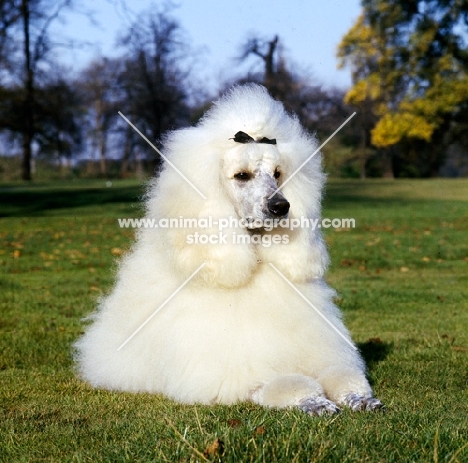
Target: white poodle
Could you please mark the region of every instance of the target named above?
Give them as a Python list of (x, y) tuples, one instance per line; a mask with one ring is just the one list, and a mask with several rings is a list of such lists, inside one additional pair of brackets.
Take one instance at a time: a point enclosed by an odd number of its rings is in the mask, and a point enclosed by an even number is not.
[(126, 391), (162, 393), (183, 403), (226, 404), (248, 400), (271, 407), (298, 407), (310, 414), (333, 413), (345, 405), (355, 410), (376, 409), (382, 406), (379, 400), (372, 397), (372, 390), (365, 376), (365, 367), (333, 302), (334, 292), (322, 279), (328, 263), (326, 247), (318, 230), (306, 226), (306, 219), (320, 218), (321, 191), (324, 180), (319, 153), (306, 162), (317, 148), (316, 139), (304, 131), (297, 119), (291, 115), (259, 85), (246, 85), (234, 88), (218, 101), (197, 126), (172, 132), (166, 137), (163, 153), (168, 159), (159, 177), (151, 184), (146, 203), (146, 219), (156, 219), (156, 227), (140, 229), (136, 243), (120, 265), (115, 288), (102, 301), (90, 327), (75, 346), (80, 375), (95, 387)]

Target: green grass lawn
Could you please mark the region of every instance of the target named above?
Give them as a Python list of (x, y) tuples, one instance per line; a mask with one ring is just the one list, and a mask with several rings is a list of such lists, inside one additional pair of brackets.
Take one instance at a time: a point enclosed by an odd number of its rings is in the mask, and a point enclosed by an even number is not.
[(249, 403), (215, 407), (179, 405), (158, 395), (117, 393), (92, 389), (74, 377), (70, 346), (83, 330), (82, 318), (93, 310), (97, 298), (111, 286), (116, 259), (130, 246), (133, 231), (120, 229), (115, 218), (140, 216), (143, 187), (133, 182), (115, 182), (109, 187), (102, 181), (27, 186), (0, 184), (0, 462), (173, 462), (178, 461), (279, 462), (467, 462), (468, 458), (468, 180), (407, 180), (403, 181), (330, 181), (324, 203), (324, 217), (355, 217), (356, 229), (325, 231), (333, 262), (327, 280), (337, 291), (347, 324), (365, 357), (375, 394), (388, 406), (385, 413), (353, 413), (346, 410), (332, 417), (310, 417), (297, 410), (269, 410)]

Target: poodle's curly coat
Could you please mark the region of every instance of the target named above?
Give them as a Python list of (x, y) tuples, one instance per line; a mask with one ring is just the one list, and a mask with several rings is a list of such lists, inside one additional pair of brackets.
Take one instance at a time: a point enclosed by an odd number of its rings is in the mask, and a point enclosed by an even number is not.
[[(75, 345), (79, 374), (93, 386), (116, 390), (162, 393), (181, 402), (212, 404), (251, 400), (263, 405), (280, 407), (297, 406), (312, 414), (337, 411), (343, 405), (358, 410), (380, 408), (380, 402), (372, 397), (372, 391), (366, 378), (364, 364), (341, 320), (340, 312), (333, 303), (334, 292), (322, 279), (328, 263), (328, 255), (319, 231), (304, 227), (293, 230), (254, 230), (236, 225), (234, 220), (223, 232), (228, 242), (215, 244), (197, 244), (190, 240), (194, 229), (162, 228), (141, 229), (134, 246), (121, 262), (115, 287), (102, 301), (83, 337)], [(202, 198), (182, 176), (168, 164), (164, 166), (159, 177), (152, 182), (146, 200), (146, 218), (211, 218), (214, 226), (197, 231), (206, 234), (220, 234), (216, 222), (224, 218), (239, 218), (243, 215), (320, 218), (321, 189), (324, 182), (320, 154), (313, 156), (279, 191), (275, 191), (317, 148), (317, 140), (303, 129), (296, 117), (292, 116), (259, 85), (245, 85), (234, 88), (218, 101), (197, 126), (172, 132), (165, 138), (163, 153), (206, 198)], [(204, 267), (119, 351), (119, 346), (152, 315), (204, 261)], [(287, 241), (267, 246), (250, 242), (247, 238), (257, 234), (263, 236), (287, 233)], [(265, 137), (277, 143), (238, 143), (234, 135), (240, 130), (258, 142)], [(284, 210), (273, 212), (268, 199), (274, 192), (280, 199)], [(292, 288), (291, 284), (327, 319), (329, 324)], [(234, 243), (232, 238), (247, 235), (244, 244)]]

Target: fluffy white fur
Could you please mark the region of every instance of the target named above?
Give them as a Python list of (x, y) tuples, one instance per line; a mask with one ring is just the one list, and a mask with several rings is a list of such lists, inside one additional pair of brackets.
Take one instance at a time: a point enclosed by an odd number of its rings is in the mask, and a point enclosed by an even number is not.
[[(378, 408), (382, 404), (372, 396), (362, 359), (352, 346), (350, 337), (333, 302), (334, 292), (322, 279), (328, 263), (327, 252), (319, 232), (308, 229), (261, 231), (232, 226), (224, 231), (228, 244), (206, 245), (187, 244), (188, 235), (196, 233), (219, 234), (218, 228), (208, 229), (161, 228), (140, 230), (135, 245), (121, 263), (114, 289), (102, 302), (84, 336), (75, 344), (80, 376), (95, 387), (126, 391), (162, 393), (180, 402), (212, 404), (251, 400), (263, 405), (279, 407), (297, 406), (312, 414), (337, 411), (339, 406), (349, 406), (356, 410)], [(304, 131), (296, 118), (286, 113), (282, 105), (271, 98), (264, 88), (255, 84), (234, 88), (219, 100), (196, 127), (175, 131), (166, 138), (163, 153), (207, 197), (205, 201), (171, 166), (166, 165), (149, 190), (146, 203), (146, 218), (194, 218), (213, 217), (213, 220), (250, 214), (265, 218), (267, 197), (316, 150), (316, 139)], [(320, 218), (321, 191), (324, 180), (320, 157), (317, 153), (280, 191), (290, 204), (289, 217)], [(231, 244), (233, 235), (288, 234), (289, 243), (266, 246), (259, 244)], [(121, 350), (117, 348), (204, 262), (202, 270), (155, 315)], [(268, 263), (273, 264), (339, 331), (343, 338), (313, 310)], [(256, 140), (266, 137), (278, 140), (276, 145), (261, 143), (238, 143), (232, 139), (238, 130), (245, 132)], [(239, 171), (250, 171), (252, 178), (242, 183), (234, 177)]]

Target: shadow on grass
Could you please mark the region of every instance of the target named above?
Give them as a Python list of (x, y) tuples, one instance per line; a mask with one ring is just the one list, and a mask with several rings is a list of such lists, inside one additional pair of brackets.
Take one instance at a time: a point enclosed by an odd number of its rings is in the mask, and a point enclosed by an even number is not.
[(65, 209), (72, 209), (89, 206), (102, 206), (107, 204), (124, 203), (140, 203), (143, 192), (143, 186), (121, 186), (109, 188), (48, 188), (17, 189), (13, 188), (0, 190), (0, 217), (17, 217), (40, 216), (46, 211)]
[(393, 343), (385, 342), (378, 338), (371, 338), (367, 341), (362, 343), (358, 343), (357, 346), (363, 357), (368, 368), (372, 368), (372, 366), (381, 361), (384, 360), (393, 349)]
[[(71, 210), (86, 207), (102, 206), (119, 204), (124, 205), (141, 203), (141, 197), (144, 191), (144, 185), (135, 184), (119, 184), (115, 181), (111, 188), (99, 186), (97, 182), (77, 181), (66, 183), (62, 181), (59, 186), (55, 183), (35, 184), (29, 186), (12, 184), (0, 184), (0, 217), (23, 217), (44, 215), (46, 211), (60, 214), (60, 210)], [(426, 206), (434, 210), (434, 200), (414, 198), (396, 188), (400, 185), (396, 183), (356, 182), (339, 181), (327, 184), (323, 205), (326, 210), (332, 210), (337, 207), (352, 207), (359, 211), (374, 209), (402, 208), (402, 197), (406, 198), (404, 203), (406, 207), (415, 206), (419, 207)], [(387, 194), (379, 195), (382, 191)]]
[(402, 206), (407, 207), (411, 205), (417, 206), (424, 205), (433, 207), (436, 203), (442, 205), (447, 201), (464, 203), (464, 198), (462, 194), (458, 197), (444, 197), (442, 194), (433, 196), (432, 192), (444, 189), (449, 192), (447, 185), (457, 185), (454, 183), (432, 182), (418, 179), (413, 181), (409, 180), (398, 180), (389, 182), (384, 180), (378, 182), (372, 181), (330, 181), (325, 185), (323, 203), (324, 208), (329, 208), (334, 206), (337, 201), (342, 206), (350, 205), (357, 206), (367, 206), (383, 208), (394, 207), (402, 208)]

